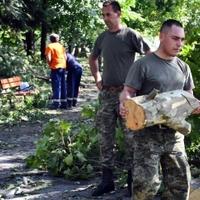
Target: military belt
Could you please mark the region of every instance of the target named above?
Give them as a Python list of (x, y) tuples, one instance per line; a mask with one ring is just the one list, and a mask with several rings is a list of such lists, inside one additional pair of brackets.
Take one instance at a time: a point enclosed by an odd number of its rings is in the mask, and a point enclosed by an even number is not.
[(123, 89), (123, 85), (119, 86), (109, 86), (103, 85), (102, 89), (107, 91), (114, 92), (121, 92)]

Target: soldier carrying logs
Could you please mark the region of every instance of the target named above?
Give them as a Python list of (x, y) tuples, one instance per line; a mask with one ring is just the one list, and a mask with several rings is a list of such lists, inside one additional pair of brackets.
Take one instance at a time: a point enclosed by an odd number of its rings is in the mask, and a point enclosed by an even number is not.
[[(159, 125), (153, 125), (134, 132), (133, 145), (133, 167), (132, 171), (133, 175), (132, 196), (132, 200), (145, 200), (154, 199), (154, 197), (158, 191), (161, 182), (160, 177), (160, 171), (162, 174), (162, 180), (164, 188), (161, 199), (170, 200), (189, 200), (190, 182), (191, 181), (190, 168), (187, 159), (184, 142), (184, 135), (177, 131), (167, 126)], [(183, 90), (192, 94), (194, 87), (191, 71), (188, 65), (177, 57), (178, 53), (180, 52), (184, 42), (185, 34), (182, 24), (178, 21), (171, 19), (169, 19), (162, 24), (159, 37), (161, 43), (155, 52), (145, 56), (134, 63), (128, 73), (123, 90), (120, 96), (120, 113), (123, 118), (125, 118), (128, 111), (124, 106), (124, 102), (131, 97), (143, 95), (148, 95), (154, 88), (160, 91), (161, 93), (176, 90)], [(198, 114), (200, 113), (200, 106), (192, 112)]]

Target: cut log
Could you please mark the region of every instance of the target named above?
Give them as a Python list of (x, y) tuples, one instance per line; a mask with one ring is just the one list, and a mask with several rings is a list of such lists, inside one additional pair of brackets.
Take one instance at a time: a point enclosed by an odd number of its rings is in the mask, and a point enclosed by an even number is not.
[(155, 90), (151, 94), (147, 95), (140, 96), (129, 99), (124, 102), (125, 107), (128, 111), (126, 117), (126, 125), (128, 129), (135, 130), (139, 130), (151, 126), (158, 124), (162, 124), (180, 132), (185, 135), (191, 132), (191, 125), (185, 120), (199, 105), (199, 100), (195, 98), (192, 94), (182, 90), (177, 90), (156, 94), (159, 92)]

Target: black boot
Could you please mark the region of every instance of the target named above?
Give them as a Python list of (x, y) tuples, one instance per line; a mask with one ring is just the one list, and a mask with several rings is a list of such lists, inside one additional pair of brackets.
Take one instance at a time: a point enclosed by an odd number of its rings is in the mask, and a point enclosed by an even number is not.
[(67, 100), (67, 110), (71, 110), (72, 109), (72, 105), (73, 101), (71, 100)]
[(100, 196), (105, 193), (107, 193), (114, 190), (115, 188), (113, 179), (113, 175), (112, 170), (107, 168), (103, 168), (103, 172), (102, 181), (93, 192), (92, 195), (93, 196)]
[(77, 103), (77, 101), (78, 100), (74, 99), (73, 100), (72, 106), (75, 107), (76, 107)]
[(128, 191), (128, 195), (126, 196), (131, 197), (132, 195), (132, 180), (133, 182), (132, 175), (132, 171), (130, 170), (128, 170), (127, 181), (128, 188), (127, 186)]

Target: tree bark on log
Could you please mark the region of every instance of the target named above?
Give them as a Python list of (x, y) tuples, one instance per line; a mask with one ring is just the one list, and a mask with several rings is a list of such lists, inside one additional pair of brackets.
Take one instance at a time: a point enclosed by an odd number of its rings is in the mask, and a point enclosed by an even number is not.
[(199, 105), (199, 100), (194, 97), (193, 95), (188, 92), (181, 90), (177, 90), (161, 93), (158, 94), (158, 91), (154, 90), (149, 95), (145, 95), (131, 98), (125, 101), (124, 105), (127, 110), (126, 121), (126, 125), (128, 129), (135, 130), (139, 130), (151, 126), (158, 124), (162, 124), (180, 132), (185, 135), (191, 132), (191, 125), (185, 120)]

